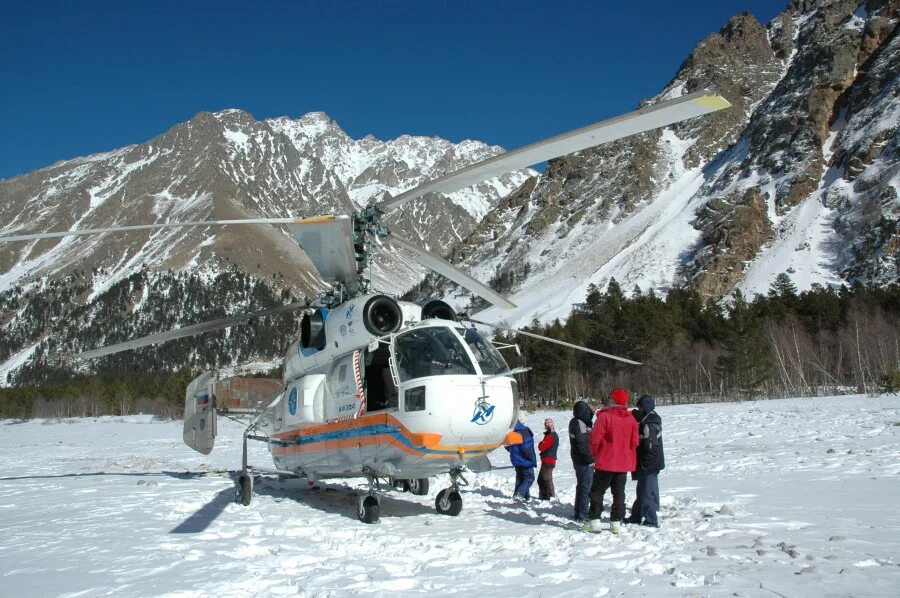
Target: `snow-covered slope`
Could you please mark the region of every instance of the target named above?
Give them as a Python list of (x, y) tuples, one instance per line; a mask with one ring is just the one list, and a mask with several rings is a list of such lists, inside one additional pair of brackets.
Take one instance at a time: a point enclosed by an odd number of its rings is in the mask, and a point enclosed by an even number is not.
[[(714, 87), (735, 105), (726, 111), (550, 162), (545, 175), (528, 183), (495, 207), (469, 238), (455, 248), (453, 258), (485, 281), (493, 279), (521, 308), (508, 312), (491, 309), (486, 316), (521, 325), (536, 317), (544, 321), (567, 316), (573, 303), (582, 301), (590, 283), (603, 288), (613, 276), (623, 288), (663, 291), (678, 283), (696, 286), (705, 296), (718, 298), (737, 288), (748, 294), (765, 293), (778, 273), (787, 272), (801, 291), (815, 284), (863, 283), (888, 284), (900, 278), (900, 43), (897, 33), (898, 6), (895, 2), (814, 1), (795, 3), (765, 27), (747, 13), (732, 18), (721, 31), (701, 41), (655, 101)], [(426, 293), (439, 288), (457, 294), (434, 277), (425, 282)]]
[[(259, 121), (239, 109), (202, 114), (145, 143), (102, 154), (61, 162), (26, 175), (0, 181), (0, 235), (15, 230), (55, 230), (183, 220), (346, 213), (501, 152), (502, 148), (471, 140), (457, 144), (438, 138), (403, 136), (393, 140), (352, 139), (324, 113), (311, 113), (297, 119), (283, 118)], [(140, 270), (190, 269), (217, 273), (236, 265), (245, 272), (270, 276), (281, 273), (292, 289), (307, 293), (318, 286), (317, 277), (294, 241), (281, 231), (269, 226), (201, 230), (187, 229), (10, 244), (0, 246), (0, 291), (45, 276), (53, 277), (77, 269), (101, 269), (108, 271), (107, 286)], [(457, 193), (424, 199), (388, 219), (388, 225), (442, 254), (467, 234), (499, 198), (519, 186), (531, 172), (514, 172)], [(408, 274), (374, 280), (377, 287), (397, 292), (406, 289), (422, 275), (420, 269), (409, 267), (408, 257), (384, 250), (384, 270)]]
[[(181, 596), (445, 594), (507, 596), (539, 595), (894, 596), (900, 577), (900, 512), (896, 507), (900, 478), (896, 450), (900, 435), (899, 398), (857, 396), (658, 408), (664, 423), (667, 468), (661, 475), (661, 529), (626, 526), (620, 535), (583, 533), (570, 520), (575, 483), (566, 434), (562, 434), (555, 480), (559, 501), (521, 505), (511, 499), (514, 474), (502, 449), (490, 456), (497, 470), (469, 477), (471, 485), (462, 490), (464, 509), (458, 517), (436, 515), (433, 501), (448, 479), (433, 478), (428, 496), (390, 493), (383, 501), (380, 523), (368, 526), (356, 520), (356, 490), (365, 487), (362, 479), (308, 486), (305, 480), (262, 481), (249, 508), (233, 503), (233, 487), (226, 470), (239, 467), (241, 427), (222, 419), (217, 450), (207, 458), (181, 444), (181, 422), (156, 422), (146, 417), (0, 423), (0, 527), (6, 532), (0, 555), (4, 584), (19, 596)], [(528, 424), (537, 432), (548, 415), (564, 430), (569, 413), (541, 412), (528, 415)], [(265, 466), (268, 456), (263, 445), (252, 444), (251, 460)], [(633, 500), (635, 483), (629, 481), (626, 499)]]
[[(439, 138), (403, 136), (393, 140), (352, 139), (324, 113), (260, 121), (237, 109), (202, 114), (145, 143), (98, 155), (62, 162), (20, 177), (0, 181), (0, 235), (15, 230), (59, 230), (174, 221), (351, 213), (370, 203), (501, 152), (501, 148), (470, 140), (455, 144)], [(272, 226), (169, 230), (0, 244), (0, 384), (7, 384), (7, 375), (27, 363), (55, 359), (53, 367), (36, 368), (53, 372), (66, 356), (121, 335), (123, 330), (148, 334), (233, 313), (251, 305), (247, 302), (190, 304), (197, 296), (177, 295), (182, 288), (164, 289), (147, 281), (170, 280), (170, 270), (196, 276), (192, 288), (202, 294), (237, 271), (268, 287), (253, 298), (265, 298), (267, 308), (284, 290), (297, 297), (315, 297), (323, 283), (292, 237)], [(497, 200), (519, 186), (533, 171), (513, 172), (447, 196), (434, 194), (411, 203), (385, 219), (388, 227), (442, 255), (468, 234)], [(208, 336), (186, 341), (179, 352), (191, 361), (166, 366), (219, 367), (245, 358), (270, 362), (279, 360), (290, 341), (282, 336), (244, 340), (254, 347), (252, 355), (228, 354), (221, 343)], [(376, 291), (399, 293), (414, 285), (425, 273), (411, 257), (387, 244), (378, 246), (371, 276)], [(139, 299), (152, 289), (154, 303), (176, 293), (164, 314), (147, 312), (147, 303)], [(68, 304), (48, 306), (59, 299), (58, 284), (69, 284), (79, 292), (66, 293)], [(67, 314), (104, 314), (73, 328)], [(139, 367), (159, 367), (166, 349), (146, 362)], [(138, 368), (137, 360), (118, 364), (126, 370)], [(84, 364), (66, 364), (66, 368), (83, 370)]]

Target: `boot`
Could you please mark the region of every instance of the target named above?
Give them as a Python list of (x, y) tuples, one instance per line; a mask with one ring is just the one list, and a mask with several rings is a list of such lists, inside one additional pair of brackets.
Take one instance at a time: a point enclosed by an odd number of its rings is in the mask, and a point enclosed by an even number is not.
[(585, 523), (582, 528), (583, 531), (593, 533), (600, 533), (602, 530), (602, 524), (600, 519), (591, 519)]
[(610, 524), (610, 529), (611, 533), (616, 534), (620, 533), (621, 529), (621, 522), (619, 521), (612, 521)]

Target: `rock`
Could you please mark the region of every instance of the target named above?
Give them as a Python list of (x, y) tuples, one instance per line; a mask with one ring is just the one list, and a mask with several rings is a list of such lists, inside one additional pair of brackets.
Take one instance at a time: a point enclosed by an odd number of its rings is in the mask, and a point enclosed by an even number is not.
[(832, 448), (828, 448), (830, 449), (827, 449), (826, 453), (831, 454), (835, 453), (835, 450)]
[(727, 505), (723, 505), (718, 511), (719, 514), (725, 516), (734, 516), (735, 514), (734, 510), (732, 509)]
[(759, 549), (755, 551), (759, 556), (763, 556), (768, 552), (762, 549)]
[(845, 536), (838, 535), (834, 535), (829, 537), (828, 541), (839, 541), (846, 540)]
[(800, 557), (802, 555), (797, 550), (791, 549), (787, 551), (787, 553), (790, 557), (795, 559)]
[(138, 486), (145, 485), (146, 483), (146, 481), (144, 480), (138, 480), (137, 484)]
[(706, 548), (706, 552), (708, 556), (715, 556), (718, 554), (718, 550), (714, 547), (708, 545)]
[(155, 481), (151, 481), (147, 483), (147, 487), (158, 487), (158, 483)]

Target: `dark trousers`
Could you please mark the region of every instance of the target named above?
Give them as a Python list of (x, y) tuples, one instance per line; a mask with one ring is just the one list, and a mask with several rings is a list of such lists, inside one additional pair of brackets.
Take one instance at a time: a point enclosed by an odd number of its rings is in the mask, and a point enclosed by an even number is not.
[(593, 479), (590, 491), (590, 502), (589, 519), (599, 519), (602, 513), (604, 496), (607, 490), (611, 488), (613, 502), (610, 512), (610, 521), (622, 521), (625, 516), (625, 487), (627, 480), (627, 473), (596, 470), (593, 475)]
[(639, 474), (637, 476), (636, 498), (632, 506), (630, 518), (633, 521), (640, 522), (642, 518), (644, 522), (652, 524), (658, 524), (657, 513), (659, 509), (660, 503), (658, 480), (657, 474)]
[(553, 481), (553, 471), (556, 463), (550, 463), (542, 462), (537, 479), (539, 490), (539, 498), (542, 500), (548, 500), (556, 495)]
[(588, 514), (589, 502), (589, 496), (594, 468), (592, 464), (581, 466), (574, 466), (577, 481), (575, 497), (575, 519), (586, 519)]
[(516, 478), (514, 496), (530, 499), (530, 489), (535, 479), (533, 467), (515, 467), (516, 474)]

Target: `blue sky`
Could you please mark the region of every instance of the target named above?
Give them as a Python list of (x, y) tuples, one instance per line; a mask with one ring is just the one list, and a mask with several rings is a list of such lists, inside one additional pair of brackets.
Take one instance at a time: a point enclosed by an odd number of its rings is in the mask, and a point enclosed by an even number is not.
[(371, 133), (384, 140), (404, 133), (443, 136), (456, 142), (469, 137), (512, 148), (633, 109), (640, 100), (655, 94), (666, 84), (693, 46), (704, 36), (719, 29), (732, 14), (748, 10), (765, 23), (785, 8), (786, 0), (595, 2), (388, 1), (384, 2), (202, 2), (161, 0), (153, 2), (5, 2), (0, 5), (0, 134), (0, 178), (8, 178), (65, 159), (144, 141), (199, 112), (242, 107), (257, 118), (325, 111), (355, 138)]

